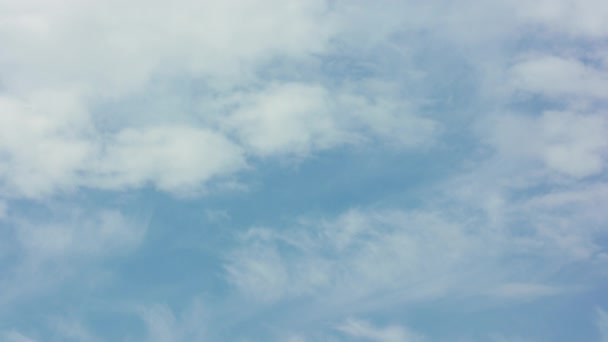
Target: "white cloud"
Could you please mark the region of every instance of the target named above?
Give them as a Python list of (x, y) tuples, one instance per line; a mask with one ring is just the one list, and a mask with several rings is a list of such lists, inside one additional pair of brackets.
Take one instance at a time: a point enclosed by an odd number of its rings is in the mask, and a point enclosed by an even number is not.
[(586, 114), (567, 111), (546, 111), (540, 118), (511, 115), (505, 115), (498, 118), (488, 134), (488, 138), (494, 146), (498, 147), (499, 157), (509, 160), (514, 163), (520, 163), (526, 160), (543, 163), (547, 169), (560, 174), (576, 178), (583, 178), (601, 173), (606, 168), (606, 157), (605, 152), (608, 147), (608, 121), (603, 113), (592, 113)]
[(77, 213), (65, 221), (39, 223), (41, 222), (21, 222), (17, 224), (17, 239), (26, 254), (27, 258), (39, 262), (46, 262), (51, 261), (55, 258), (73, 257), (82, 258), (96, 257), (102, 255), (113, 255), (135, 247), (140, 243), (144, 235), (146, 227), (136, 224), (125, 217), (120, 212), (107, 210), (87, 216), (83, 213)]
[(255, 0), (241, 1), (194, 1), (182, 0), (172, 5), (169, 11), (164, 2), (134, 1), (129, 2), (109, 1), (98, 3), (65, 1), (41, 4), (37, 1), (25, 1), (20, 5), (4, 0), (0, 5), (4, 14), (0, 34), (7, 51), (0, 60), (0, 68), (11, 71), (5, 75), (4, 81), (22, 90), (47, 84), (76, 84), (96, 94), (122, 94), (137, 88), (147, 81), (157, 71), (186, 71), (225, 78), (248, 76), (251, 67), (277, 56), (300, 57), (321, 50), (335, 29), (328, 21), (327, 2), (317, 0), (304, 2), (298, 1)]
[(94, 150), (93, 142), (88, 139), (92, 129), (77, 94), (71, 91), (41, 91), (24, 98), (17, 98), (0, 96), (0, 154), (3, 160), (0, 169), (0, 189), (7, 196), (20, 196), (32, 197), (52, 193), (58, 188), (72, 188), (74, 181)]
[[(245, 1), (181, 1), (168, 7), (162, 2), (133, 1), (128, 3), (109, 1), (103, 3), (56, 1), (51, 4), (37, 1), (0, 2), (0, 43), (7, 52), (0, 57), (1, 85), (0, 110), (3, 114), (0, 120), (0, 190), (8, 197), (41, 197), (82, 187), (121, 189), (150, 183), (165, 191), (176, 192), (199, 190), (212, 177), (227, 174), (246, 166), (240, 148), (211, 128), (184, 126), (172, 118), (173, 112), (166, 113), (163, 122), (155, 127), (124, 127), (120, 123), (115, 131), (107, 132), (95, 124), (112, 115), (93, 111), (92, 105), (126, 97), (143, 89), (153, 77), (159, 76), (162, 83), (175, 74), (187, 73), (215, 85), (220, 89), (255, 79), (256, 67), (277, 58), (304, 58), (323, 49), (337, 28), (330, 21), (330, 12), (326, 1), (297, 1), (249, 0)], [(298, 121), (292, 133), (305, 132), (304, 143), (299, 136), (294, 138), (298, 149), (320, 136), (309, 137), (305, 121)], [(275, 135), (274, 140), (293, 139), (280, 130), (271, 129), (272, 122), (263, 121), (256, 128)], [(250, 141), (255, 148), (274, 149), (275, 145), (268, 145), (257, 138)]]
[(402, 147), (414, 148), (427, 146), (433, 143), (439, 135), (441, 123), (431, 118), (418, 115), (417, 108), (406, 99), (401, 98), (397, 95), (392, 95), (390, 91), (381, 86), (377, 88), (373, 86), (364, 86), (364, 90), (338, 92), (334, 96), (336, 100), (336, 112), (341, 112), (347, 122), (343, 124), (355, 132), (364, 132), (360, 138), (362, 140), (374, 138)]
[[(530, 263), (533, 271), (552, 256), (544, 250), (550, 248), (542, 236), (534, 234), (530, 240), (541, 239), (544, 246), (538, 247), (508, 231), (499, 231), (480, 218), (468, 218), (445, 216), (436, 212), (379, 211), (354, 211), (343, 214), (333, 220), (310, 221), (297, 228), (278, 231), (253, 229), (243, 238), (242, 245), (231, 254), (226, 265), (227, 277), (240, 292), (254, 300), (273, 301), (288, 298), (310, 298), (319, 302), (328, 316), (356, 302), (358, 310), (364, 311), (370, 306), (418, 301), (452, 295), (476, 296), (499, 289), (497, 295), (528, 298), (546, 294), (549, 288), (538, 285), (508, 285), (509, 282), (521, 282), (524, 278), (501, 261), (512, 255), (521, 253), (534, 257), (538, 263)], [(478, 279), (474, 284), (469, 283), (472, 278)]]
[(154, 305), (142, 307), (138, 310), (141, 318), (144, 322), (146, 327), (146, 341), (157, 342), (205, 341), (206, 331), (205, 313), (201, 303), (197, 300), (195, 300), (177, 316), (169, 307), (162, 305)]
[(345, 334), (353, 338), (377, 342), (406, 342), (423, 341), (422, 337), (409, 331), (403, 327), (397, 326), (377, 327), (365, 321), (351, 319), (339, 326), (338, 329)]
[[(391, 99), (371, 98), (340, 91), (331, 91), (319, 84), (287, 83), (271, 85), (261, 90), (244, 93), (237, 92), (217, 101), (235, 108), (227, 113), (218, 110), (217, 117), (205, 123), (185, 125), (162, 120), (154, 125), (139, 123), (106, 132), (95, 125), (95, 118), (82, 103), (78, 91), (45, 91), (22, 97), (0, 97), (0, 107), (5, 113), (0, 120), (0, 155), (5, 161), (0, 167), (0, 188), (7, 197), (39, 198), (59, 192), (74, 191), (81, 187), (108, 189), (121, 189), (152, 185), (161, 190), (175, 193), (198, 192), (211, 179), (232, 174), (246, 167), (245, 154), (255, 154), (264, 156), (292, 154), (301, 155), (347, 143), (361, 142), (375, 138), (394, 142), (400, 146), (414, 147), (430, 143), (435, 137), (438, 124), (429, 119), (415, 116)], [(243, 146), (239, 146), (213, 127), (219, 124), (225, 134), (236, 135)]]
[(245, 166), (245, 162), (240, 148), (221, 135), (208, 130), (200, 129), (184, 126), (161, 126), (141, 130), (129, 129), (119, 132), (114, 139), (105, 146), (105, 150), (99, 164), (95, 164), (91, 171), (93, 180), (88, 184), (105, 188), (137, 187), (149, 182), (155, 184), (160, 190), (169, 191), (194, 191), (212, 177), (233, 172)]
[[(0, 111), (6, 113), (0, 120), (0, 190), (7, 197), (39, 198), (84, 187), (119, 190), (148, 184), (170, 193), (197, 192), (211, 179), (231, 174), (246, 167), (245, 155), (301, 155), (347, 143), (378, 139), (409, 147), (425, 145), (436, 137), (438, 123), (420, 116), (398, 95), (386, 96), (381, 90), (357, 92), (320, 80), (317, 68), (309, 78), (283, 76), (264, 78), (259, 75), (271, 61), (286, 60), (288, 74), (303, 75), (298, 69), (301, 64), (313, 65), (311, 57), (334, 50), (333, 39), (349, 30), (349, 11), (323, 0), (305, 1), (250, 0), (246, 1), (200, 2), (183, 0), (167, 9), (163, 3), (135, 1), (125, 4), (114, 0), (101, 3), (57, 1), (51, 5), (34, 1), (0, 2), (0, 43), (7, 51), (0, 59), (0, 68), (3, 72)], [(208, 102), (187, 113), (189, 106), (168, 102), (162, 114), (149, 113), (142, 104), (118, 111), (129, 115), (128, 120), (112, 112), (112, 104), (149, 90), (152, 84), (166, 84), (157, 98), (183, 92), (180, 86), (171, 83), (183, 76), (204, 83), (209, 94), (196, 94), (187, 99), (180, 97), (177, 101), (195, 101), (202, 96)], [(241, 147), (224, 134), (237, 139)]]
[(541, 94), (547, 96), (554, 98), (559, 98), (565, 96), (574, 96), (596, 98), (603, 99), (607, 97), (608, 89), (608, 70), (591, 67), (576, 59), (549, 55), (532, 56), (514, 65), (510, 70), (512, 87), (517, 90)]
[(414, 110), (404, 105), (402, 100), (397, 100), (382, 94), (370, 94), (364, 95), (341, 89), (330, 89), (320, 84), (292, 83), (275, 83), (261, 90), (234, 95), (226, 101), (228, 105), (236, 107), (225, 119), (219, 119), (220, 123), (228, 132), (236, 134), (246, 147), (261, 156), (291, 154), (302, 155), (343, 144), (364, 142), (374, 138), (407, 147), (416, 147), (430, 143), (434, 139), (438, 129), (438, 122), (411, 114)]
[(132, 129), (124, 129), (114, 133), (102, 135), (93, 125), (90, 116), (79, 103), (78, 95), (72, 92), (46, 91), (21, 100), (8, 97), (0, 97), (0, 111), (4, 112), (0, 120), (0, 155), (4, 161), (0, 167), (0, 190), (8, 197), (43, 197), (57, 192), (71, 191), (84, 186), (96, 188), (117, 189), (141, 186), (150, 183), (162, 190), (173, 192), (193, 192), (200, 189), (210, 178), (231, 173), (245, 166), (245, 161), (240, 148), (223, 136), (207, 129), (177, 125), (165, 125)]
[(538, 25), (548, 30), (570, 36), (585, 36), (593, 38), (600, 38), (608, 33), (608, 25), (604, 19), (608, 12), (608, 7), (604, 1), (598, 0), (587, 0), (583, 1), (569, 0), (551, 1), (553, 0), (542, 0), (523, 4), (517, 1), (510, 1), (517, 9), (520, 16), (530, 23)]
[(87, 288), (96, 288), (105, 284), (111, 280), (111, 276), (103, 266), (104, 261), (126, 255), (138, 247), (144, 238), (147, 228), (146, 224), (127, 217), (117, 210), (79, 210), (75, 208), (53, 209), (42, 218), (15, 216), (11, 216), (3, 234), (8, 237), (11, 248), (12, 263), (8, 266), (0, 277), (0, 302), (3, 307), (8, 308), (19, 303), (26, 303), (41, 296), (55, 293), (74, 285), (73, 279), (77, 279), (79, 286)]
[(293, 152), (301, 154), (310, 152), (314, 148), (325, 148), (349, 139), (347, 133), (340, 130), (334, 116), (340, 113), (332, 113), (329, 95), (324, 87), (300, 84), (283, 84), (272, 86), (262, 92), (241, 99), (239, 108), (224, 122), (228, 129), (235, 130), (243, 142), (261, 155), (265, 155), (289, 152)]
[[(558, 281), (549, 281), (552, 270), (575, 260), (585, 262), (606, 256), (595, 239), (606, 227), (607, 185), (593, 180), (607, 171), (608, 127), (605, 113), (591, 107), (606, 98), (608, 79), (605, 51), (592, 46), (608, 33), (607, 6), (601, 0), (566, 0), (533, 2), (465, 0), (459, 3), (398, 1), (252, 0), (205, 1), (179, 0), (170, 5), (161, 1), (0, 0), (0, 214), (11, 226), (9, 242), (22, 260), (0, 277), (1, 300), (61, 284), (77, 276), (83, 282), (101, 261), (137, 248), (146, 231), (117, 211), (79, 212), (66, 219), (13, 217), (13, 198), (47, 199), (83, 188), (126, 190), (146, 186), (177, 194), (200, 193), (213, 180), (223, 180), (265, 157), (305, 156), (323, 150), (378, 141), (410, 148), (425, 147), (437, 140), (441, 125), (476, 120), (475, 116), (447, 117), (460, 112), (486, 113), (483, 102), (503, 113), (518, 92), (540, 95), (562, 110), (547, 110), (537, 116), (506, 115), (491, 122), (483, 136), (496, 153), (473, 167), (472, 173), (443, 184), (434, 208), (421, 210), (354, 210), (326, 220), (313, 220), (291, 229), (251, 230), (225, 264), (229, 281), (244, 295), (267, 304), (286, 299), (304, 299), (328, 316), (346, 306), (357, 310), (449, 295), (482, 296), (489, 294), (506, 301), (558, 294), (563, 288)], [(198, 332), (166, 306), (153, 306), (141, 310), (152, 341), (197, 340)], [(341, 328), (353, 337), (384, 341), (406, 339), (406, 328), (376, 326), (362, 321), (348, 321)], [(64, 331), (81, 340), (87, 337), (79, 324), (66, 323)], [(523, 271), (507, 263), (513, 257), (531, 257)], [(149, 112), (142, 103), (154, 95), (162, 105)], [(550, 50), (535, 46), (529, 55), (526, 44), (540, 41)], [(224, 220), (224, 213), (208, 213), (209, 220)], [(529, 186), (543, 194), (520, 194)], [(12, 338), (28, 339), (15, 331)]]
[(247, 294), (255, 297), (260, 300), (267, 301), (275, 300), (281, 297), (290, 285), (288, 271), (283, 262), (281, 257), (274, 248), (269, 248), (266, 246), (252, 246), (242, 251), (238, 251), (233, 257), (237, 261), (227, 265), (226, 270), (228, 274), (237, 287)]

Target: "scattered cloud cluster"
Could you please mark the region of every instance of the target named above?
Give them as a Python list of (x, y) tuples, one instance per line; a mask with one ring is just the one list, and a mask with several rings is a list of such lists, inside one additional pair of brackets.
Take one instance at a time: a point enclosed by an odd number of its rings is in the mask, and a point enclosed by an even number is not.
[[(17, 317), (0, 325), (0, 338), (9, 342), (43, 340), (103, 341), (103, 308), (83, 310), (83, 317), (64, 316), (73, 303), (50, 303), (50, 297), (78, 289), (106, 298), (115, 312), (135, 318), (140, 326), (128, 334), (152, 341), (285, 339), (300, 340), (428, 341), (438, 336), (393, 313), (433, 302), (508, 306), (569, 296), (605, 285), (608, 188), (607, 177), (608, 157), (608, 51), (604, 41), (608, 33), (608, 4), (599, 0), (484, 1), (468, 0), (458, 2), (291, 0), (163, 1), (0, 0), (0, 268), (0, 318)], [(266, 222), (255, 215), (277, 193), (275, 179), (253, 179), (258, 190), (232, 197), (215, 184), (247, 182), (269, 169), (280, 169), (271, 178), (291, 172), (276, 165), (296, 159), (298, 167), (327, 157), (347, 164), (361, 150), (396, 170), (381, 170), (359, 160), (342, 178), (376, 172), (378, 195), (361, 198), (348, 189), (337, 199), (318, 199), (318, 205), (280, 203)], [(168, 272), (162, 262), (189, 276), (171, 289), (148, 283), (145, 273)], [(201, 235), (220, 246), (183, 258), (176, 242)], [(156, 200), (165, 201), (154, 223), (143, 222), (132, 207), (147, 207)], [(155, 260), (154, 265), (127, 272), (108, 262), (122, 258)], [(413, 193), (418, 181), (407, 172), (433, 164), (450, 170), (424, 173), (425, 190)], [(606, 313), (597, 308), (597, 325), (602, 341), (606, 340)], [(483, 330), (479, 335), (503, 342), (510, 333)], [(29, 322), (27, 308), (40, 299), (40, 313)], [(155, 288), (126, 300), (130, 290)], [(382, 182), (397, 172), (404, 175), (399, 182)], [(257, 204), (240, 213), (243, 201)], [(330, 173), (320, 169), (314, 176), (320, 180)], [(417, 198), (406, 202), (394, 193)], [(196, 220), (206, 214), (209, 226)], [(204, 292), (205, 301), (190, 300)]]

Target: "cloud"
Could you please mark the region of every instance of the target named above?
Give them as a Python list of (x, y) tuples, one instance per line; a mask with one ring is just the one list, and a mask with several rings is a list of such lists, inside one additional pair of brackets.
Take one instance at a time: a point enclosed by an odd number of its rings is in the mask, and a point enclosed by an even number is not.
[[(4, 17), (1, 34), (8, 52), (0, 61), (0, 67), (11, 72), (4, 76), (4, 82), (20, 89), (26, 89), (54, 84), (74, 84), (96, 94), (114, 95), (127, 93), (139, 87), (161, 68), (167, 71), (187, 71), (220, 78), (237, 80), (249, 73), (251, 67), (277, 56), (299, 57), (322, 50), (334, 30), (328, 19), (328, 9), (325, 1), (250, 1), (201, 2), (184, 0), (176, 3), (169, 12), (164, 3), (136, 1), (125, 4), (115, 1), (100, 3), (85, 3), (69, 1), (41, 5), (36, 1), (26, 1), (22, 4), (2, 3)], [(5, 65), (13, 65), (8, 70)]]
[(517, 1), (510, 1), (518, 9), (519, 15), (529, 22), (558, 33), (566, 34), (570, 36), (581, 37), (599, 38), (608, 33), (608, 26), (602, 19), (608, 12), (608, 7), (604, 2), (596, 0), (586, 1), (565, 0), (557, 1), (543, 0), (521, 6)]
[(511, 69), (512, 86), (516, 90), (540, 94), (552, 98), (558, 99), (565, 96), (572, 96), (596, 98), (605, 98), (608, 91), (608, 72), (606, 69), (589, 66), (578, 60), (573, 58), (567, 58), (551, 55), (537, 55), (525, 59), (515, 64)]
[[(528, 298), (560, 293), (561, 288), (523, 282), (528, 275), (536, 273), (536, 278), (544, 274), (543, 266), (557, 261), (564, 262), (564, 255), (551, 253), (552, 247), (556, 242), (536, 231), (527, 239), (508, 229), (501, 231), (479, 217), (474, 219), (448, 216), (432, 211), (381, 210), (377, 211), (351, 210), (331, 220), (312, 220), (296, 228), (279, 230), (253, 229), (243, 236), (242, 244), (230, 254), (226, 264), (227, 278), (240, 292), (255, 301), (273, 302), (295, 298), (309, 298), (319, 303), (328, 315), (354, 303), (363, 312), (373, 307), (408, 302), (418, 302), (447, 296), (462, 295), (477, 298), (485, 293), (506, 299)], [(529, 271), (523, 275), (517, 266), (511, 269), (507, 260), (517, 255), (525, 255), (530, 258)], [(479, 279), (473, 284), (469, 283), (471, 278)]]
[[(412, 1), (246, 0), (212, 1), (179, 0), (169, 6), (162, 1), (0, 1), (0, 190), (1, 250), (0, 303), (9, 308), (32, 302), (40, 295), (94, 288), (112, 280), (107, 261), (133, 253), (144, 241), (146, 229), (119, 210), (107, 209), (100, 203), (147, 187), (177, 195), (211, 195), (207, 190), (241, 182), (244, 170), (271, 167), (287, 158), (303, 159), (328, 150), (338, 163), (354, 150), (365, 150), (380, 160), (394, 159), (393, 169), (368, 171), (404, 174), (401, 186), (386, 192), (384, 181), (359, 197), (344, 196), (323, 210), (325, 217), (313, 217), (310, 207), (288, 208), (309, 218), (284, 225), (271, 219), (262, 227), (249, 227), (254, 217), (246, 209), (227, 220), (221, 212), (206, 211), (208, 221), (234, 228), (222, 234), (239, 236), (233, 246), (216, 246), (224, 260), (217, 266), (218, 255), (208, 256), (192, 273), (223, 265), (226, 279), (238, 295), (222, 288), (216, 300), (245, 310), (232, 320), (263, 319), (310, 338), (305, 330), (323, 330), (319, 321), (336, 323), (351, 315), (383, 312), (386, 308), (446, 299), (512, 303), (559, 294), (586, 284), (608, 260), (602, 240), (606, 232), (608, 123), (604, 109), (608, 61), (601, 39), (608, 33), (606, 4), (600, 0), (534, 2), (465, 0), (455, 5), (433, 0), (420, 4)], [(168, 304), (139, 307), (150, 340), (167, 341), (205, 339), (212, 325), (200, 329), (202, 311)], [(380, 340), (414, 339), (406, 328), (351, 320), (339, 326), (345, 338)], [(428, 177), (441, 167), (444, 177), (415, 194), (409, 191), (410, 171), (428, 161), (438, 162)], [(86, 318), (63, 323), (65, 335), (86, 340)], [(91, 201), (89, 209), (53, 210), (62, 201)], [(30, 216), (30, 205), (40, 209), (41, 217)], [(17, 332), (5, 332), (12, 339), (28, 339)], [(406, 196), (416, 197), (416, 204), (403, 204)], [(357, 175), (365, 166), (359, 165), (347, 171)], [(128, 283), (139, 280), (130, 274), (122, 274)], [(242, 323), (221, 321), (219, 325), (238, 326)], [(271, 217), (283, 217), (281, 206)], [(265, 201), (255, 194), (245, 200)]]
[[(30, 0), (17, 4), (4, 1), (0, 4), (0, 42), (10, 52), (0, 57), (0, 68), (3, 72), (0, 111), (4, 113), (0, 121), (0, 188), (5, 197), (39, 198), (84, 187), (111, 189), (138, 187), (151, 183), (163, 191), (176, 192), (201, 188), (212, 177), (228, 174), (245, 166), (240, 148), (210, 127), (188, 127), (172, 119), (173, 113), (165, 113), (161, 124), (151, 128), (146, 124), (129, 127), (110, 113), (94, 111), (98, 105), (126, 98), (142, 89), (161, 72), (160, 83), (169, 81), (175, 73), (187, 72), (211, 82), (238, 84), (252, 77), (257, 67), (275, 58), (303, 58), (324, 48), (335, 29), (328, 21), (328, 9), (325, 1), (250, 1), (208, 2), (182, 1), (167, 12), (164, 4), (135, 1), (127, 5), (112, 1), (99, 4), (62, 1), (49, 5)], [(117, 129), (108, 133), (100, 124), (107, 118), (117, 121)]]
[(28, 303), (40, 296), (54, 293), (59, 290), (63, 291), (75, 284), (93, 289), (108, 281), (108, 272), (103, 268), (104, 261), (124, 256), (132, 252), (141, 244), (147, 229), (146, 224), (126, 216), (118, 210), (86, 210), (69, 207), (48, 212), (40, 218), (35, 217), (25, 218), (19, 215), (9, 216), (6, 226), (0, 231), (8, 240), (10, 248), (6, 251), (10, 261), (0, 279), (1, 296), (0, 301), (4, 307), (8, 308), (19, 303)]
[(400, 326), (377, 327), (365, 321), (351, 319), (339, 326), (337, 329), (350, 337), (369, 341), (382, 342), (407, 342), (422, 341), (423, 339), (418, 335), (410, 332), (406, 329)]
[[(8, 198), (38, 198), (77, 191), (82, 188), (121, 190), (149, 185), (171, 193), (198, 192), (212, 179), (228, 176), (247, 167), (247, 158), (253, 156), (301, 156), (352, 142), (387, 141), (405, 147), (421, 147), (435, 140), (439, 125), (435, 120), (421, 116), (397, 94), (387, 95), (380, 89), (335, 84), (327, 81), (317, 66), (306, 79), (298, 67), (320, 62), (319, 54), (334, 50), (331, 40), (347, 30), (340, 13), (326, 1), (249, 1), (206, 2), (182, 1), (167, 11), (161, 3), (133, 2), (126, 5), (111, 1), (97, 4), (66, 1), (50, 6), (28, 1), (18, 5), (4, 1), (0, 29), (0, 42), (11, 52), (0, 57), (0, 68), (3, 72), (0, 110), (5, 114), (0, 120), (0, 192)], [(273, 67), (272, 61), (283, 61), (286, 71), (279, 70), (275, 76), (263, 76)], [(170, 98), (164, 102), (163, 109), (146, 107), (146, 102), (158, 103)], [(153, 90), (158, 91), (151, 100), (144, 97)]]
[(58, 188), (71, 189), (74, 185), (74, 181), (94, 150), (94, 144), (90, 141), (91, 125), (77, 94), (68, 90), (51, 90), (38, 92), (23, 98), (9, 97), (0, 95), (0, 110), (3, 114), (0, 119), (0, 155), (3, 161), (0, 171), (0, 190), (5, 197), (35, 197), (52, 193)]
[(22, 247), (27, 258), (33, 261), (44, 262), (57, 258), (74, 257), (96, 257), (100, 255), (113, 255), (118, 252), (136, 247), (141, 241), (144, 235), (146, 227), (135, 224), (125, 217), (118, 211), (107, 210), (94, 213), (90, 216), (83, 216), (85, 213), (76, 213), (65, 221), (41, 223), (37, 222), (22, 222), (18, 223), (16, 234), (18, 241)]
[(229, 132), (237, 135), (242, 143), (250, 150), (262, 156), (291, 154), (305, 155), (317, 150), (327, 149), (338, 145), (360, 143), (375, 139), (386, 141), (405, 147), (418, 147), (432, 142), (436, 137), (439, 124), (432, 119), (416, 116), (412, 109), (392, 97), (371, 92), (365, 95), (343, 89), (331, 89), (321, 84), (292, 83), (276, 83), (260, 90), (235, 95), (226, 100), (229, 105), (237, 107), (225, 118), (219, 120), (221, 126)]
[(227, 265), (226, 269), (228, 276), (236, 286), (244, 292), (253, 296), (260, 300), (267, 301), (275, 300), (282, 297), (290, 286), (288, 271), (276, 249), (268, 246), (251, 246), (242, 251), (237, 251), (233, 257), (234, 261)]
[(326, 148), (349, 139), (347, 132), (342, 132), (338, 127), (335, 119), (336, 113), (332, 113), (332, 109), (329, 105), (329, 95), (324, 87), (300, 84), (283, 84), (271, 86), (264, 91), (246, 97), (240, 101), (241, 106), (224, 122), (228, 129), (236, 131), (242, 141), (259, 154), (264, 155), (289, 152), (306, 153), (315, 148)]
[(608, 133), (608, 121), (603, 113), (580, 113), (569, 111), (546, 111), (539, 117), (534, 117), (519, 115), (504, 115), (497, 118), (494, 125), (488, 133), (488, 139), (498, 149), (499, 157), (508, 159), (514, 163), (525, 161), (540, 162), (550, 171), (576, 178), (582, 178), (599, 174), (604, 170), (606, 163), (605, 151), (608, 146), (608, 141), (605, 137)]
[(4, 114), (1, 119), (0, 155), (5, 160), (0, 169), (0, 189), (6, 197), (43, 197), (58, 192), (73, 191), (81, 187), (109, 189), (120, 189), (143, 186), (150, 183), (162, 190), (173, 192), (191, 192), (201, 188), (210, 178), (231, 173), (246, 165), (241, 149), (222, 135), (206, 129), (177, 125), (165, 125), (154, 127), (123, 129), (113, 134), (102, 135), (94, 126), (90, 115), (78, 103), (78, 96), (71, 92), (45, 92), (19, 102), (13, 98), (0, 98), (0, 109)]
[(205, 341), (207, 328), (204, 321), (205, 315), (202, 305), (198, 300), (195, 300), (177, 316), (174, 313), (169, 307), (162, 305), (154, 305), (141, 307), (138, 311), (141, 318), (144, 322), (146, 327), (146, 336), (145, 340), (153, 342), (203, 341)]
[(246, 165), (240, 148), (221, 135), (208, 130), (182, 126), (159, 126), (140, 130), (132, 129), (122, 130), (105, 148), (104, 156), (92, 171), (93, 175), (91, 185), (103, 188), (111, 188), (137, 187), (150, 182), (156, 185), (158, 189), (171, 192), (185, 192), (195, 190), (211, 178), (218, 175), (224, 175), (240, 169)]

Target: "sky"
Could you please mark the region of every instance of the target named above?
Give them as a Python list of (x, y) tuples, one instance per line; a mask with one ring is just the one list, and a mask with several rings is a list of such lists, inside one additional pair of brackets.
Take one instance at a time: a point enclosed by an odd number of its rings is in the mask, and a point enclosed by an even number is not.
[(608, 2), (601, 0), (482, 1), (338, 0), (105, 0), (0, 0), (0, 342), (58, 341), (245, 342), (266, 341), (473, 342), (608, 341), (608, 20)]

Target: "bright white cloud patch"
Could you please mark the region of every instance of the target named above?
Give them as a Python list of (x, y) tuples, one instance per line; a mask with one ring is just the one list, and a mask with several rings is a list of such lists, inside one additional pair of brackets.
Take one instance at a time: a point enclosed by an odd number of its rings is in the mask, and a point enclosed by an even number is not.
[(4, 196), (12, 197), (17, 196), (35, 197), (52, 193), (58, 188), (72, 188), (77, 181), (79, 172), (84, 169), (89, 157), (94, 153), (94, 142), (90, 140), (91, 125), (77, 94), (70, 91), (53, 90), (37, 92), (22, 98), (0, 96), (0, 154), (2, 161), (0, 168), (0, 188)]
[(179, 1), (168, 8), (164, 3), (135, 0), (127, 3), (116, 1), (97, 3), (74, 1), (57, 1), (52, 3), (3, 1), (0, 6), (3, 19), (0, 33), (7, 51), (0, 60), (0, 64), (7, 73), (3, 78), (5, 82), (19, 89), (28, 89), (57, 84), (74, 84), (96, 94), (113, 95), (123, 94), (143, 85), (155, 72), (186, 71), (219, 77), (221, 83), (227, 78), (236, 81), (250, 73), (251, 67), (277, 56), (298, 57), (321, 50), (335, 29), (328, 20), (326, 1), (281, 1), (269, 0), (225, 1)]
[(97, 176), (100, 180), (93, 180), (90, 185), (110, 188), (133, 187), (141, 186), (149, 182), (155, 184), (160, 189), (166, 191), (187, 191), (196, 188), (212, 177), (232, 172), (241, 168), (245, 165), (241, 149), (221, 135), (208, 130), (198, 129), (185, 126), (163, 126), (137, 130), (129, 129), (119, 132), (114, 139), (105, 146), (105, 150), (99, 164), (95, 164), (92, 170), (93, 178)]
[(142, 186), (150, 183), (163, 190), (170, 191), (179, 191), (196, 189), (214, 176), (230, 173), (243, 167), (245, 163), (240, 148), (222, 135), (206, 129), (175, 125), (169, 125), (138, 129), (125, 129), (115, 133), (103, 134), (95, 129), (89, 116), (77, 102), (77, 97), (72, 93), (45, 92), (19, 102), (10, 98), (0, 98), (0, 109), (3, 113), (0, 126), (0, 149), (4, 162), (0, 167), (0, 179), (4, 196), (11, 197), (39, 197), (49, 195), (57, 191), (73, 190), (79, 187), (107, 188), (116, 189)]
[(340, 113), (332, 113), (331, 99), (325, 87), (300, 84), (284, 84), (282, 85), (273, 85), (261, 93), (248, 95), (238, 101), (240, 107), (225, 121), (228, 129), (236, 131), (242, 141), (259, 154), (265, 155), (289, 152), (306, 153), (317, 148), (326, 148), (344, 141), (348, 139), (348, 133), (340, 130), (336, 117)]

